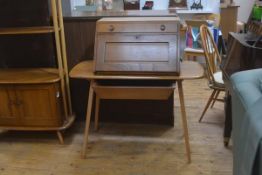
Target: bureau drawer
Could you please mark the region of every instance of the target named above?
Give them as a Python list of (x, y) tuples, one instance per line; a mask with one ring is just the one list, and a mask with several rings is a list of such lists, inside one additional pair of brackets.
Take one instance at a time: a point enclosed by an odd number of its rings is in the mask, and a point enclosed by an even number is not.
[(96, 31), (100, 33), (103, 32), (108, 32), (112, 33), (119, 32), (123, 33), (128, 32), (152, 32), (171, 33), (176, 33), (178, 30), (178, 24), (173, 22), (164, 22), (159, 21), (155, 22), (145, 22), (127, 23), (98, 23)]
[(150, 73), (179, 74), (179, 63), (178, 40), (178, 36), (174, 34), (151, 34), (141, 33), (137, 34), (133, 33), (127, 34), (98, 34), (96, 39), (95, 60), (95, 71), (100, 73), (104, 72), (111, 73), (139, 73), (141, 74)]
[(105, 99), (119, 99), (140, 100), (153, 100), (151, 99), (158, 100), (166, 100), (171, 96), (174, 91), (175, 88), (175, 84), (174, 84), (167, 86), (120, 86), (122, 85), (114, 86), (107, 86), (96, 84), (93, 87), (93, 88), (95, 92), (100, 98)]

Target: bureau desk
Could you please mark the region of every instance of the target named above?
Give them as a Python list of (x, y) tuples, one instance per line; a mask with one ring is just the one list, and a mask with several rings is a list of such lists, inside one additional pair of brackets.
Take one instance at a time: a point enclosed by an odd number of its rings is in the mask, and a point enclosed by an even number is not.
[(108, 86), (99, 84), (99, 81), (104, 80), (110, 81), (117, 80), (124, 80), (128, 81), (137, 80), (148, 81), (146, 80), (157, 81), (164, 81), (169, 80), (174, 82), (178, 87), (178, 91), (179, 95), (181, 112), (184, 134), (185, 146), (186, 147), (187, 159), (190, 164), (191, 159), (187, 119), (184, 98), (182, 82), (185, 80), (189, 80), (202, 78), (204, 74), (204, 70), (200, 64), (195, 62), (185, 61), (180, 64), (181, 68), (179, 76), (174, 76), (170, 75), (166, 76), (146, 75), (104, 75), (94, 74), (93, 66), (94, 66), (93, 61), (83, 61), (77, 65), (71, 70), (70, 74), (70, 78), (83, 79), (90, 81), (89, 94), (87, 107), (86, 120), (83, 143), (82, 150), (82, 157), (85, 158), (86, 154), (86, 149), (88, 141), (88, 137), (91, 115), (92, 106), (94, 94), (96, 94), (95, 122), (95, 127), (97, 130), (98, 123), (99, 99), (139, 99), (160, 99), (165, 98), (172, 93), (175, 89), (174, 87), (158, 88), (153, 85), (144, 87), (124, 86)]

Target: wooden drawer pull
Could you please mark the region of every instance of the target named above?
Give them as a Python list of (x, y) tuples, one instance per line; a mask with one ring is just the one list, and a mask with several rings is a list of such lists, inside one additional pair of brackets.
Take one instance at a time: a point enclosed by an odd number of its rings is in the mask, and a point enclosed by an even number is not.
[(115, 27), (112, 25), (109, 26), (109, 31), (112, 32), (115, 30)]
[(161, 25), (160, 28), (161, 31), (165, 31), (166, 30), (166, 26), (165, 25)]

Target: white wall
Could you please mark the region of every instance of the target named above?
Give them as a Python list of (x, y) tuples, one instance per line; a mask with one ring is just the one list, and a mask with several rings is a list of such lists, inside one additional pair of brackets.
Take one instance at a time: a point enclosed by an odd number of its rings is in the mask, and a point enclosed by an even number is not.
[(240, 5), (240, 7), (238, 11), (238, 21), (247, 22), (252, 10), (252, 8), (254, 4), (255, 0), (234, 0), (237, 5)]
[[(214, 13), (219, 13), (220, 0), (202, 0), (202, 4), (204, 8), (204, 10), (211, 11), (216, 12)], [(154, 2), (154, 8), (152, 9), (157, 10), (163, 10), (168, 9), (169, 0), (153, 0)], [(144, 5), (146, 0), (140, 0), (140, 5), (141, 7), (140, 6), (141, 10)], [(188, 7), (189, 9), (192, 4), (193, 4), (193, 0), (187, 0)]]
[[(204, 10), (212, 11), (216, 13), (220, 12), (219, 11), (219, 4), (220, 0), (202, 0), (202, 4), (204, 8)], [(169, 0), (152, 0), (154, 1), (154, 5), (153, 9), (156, 10), (164, 10), (168, 9)], [(71, 0), (71, 5), (72, 9), (75, 5), (85, 5), (85, 0)], [(144, 5), (146, 0), (140, 0), (140, 6), (141, 10)], [(187, 0), (189, 9), (193, 2), (193, 0)], [(115, 2), (119, 1), (121, 0), (112, 0)], [(248, 0), (249, 1), (251, 0)]]

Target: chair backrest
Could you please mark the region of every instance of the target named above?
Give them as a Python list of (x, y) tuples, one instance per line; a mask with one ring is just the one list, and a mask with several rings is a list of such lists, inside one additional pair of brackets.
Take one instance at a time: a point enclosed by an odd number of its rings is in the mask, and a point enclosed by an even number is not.
[(262, 35), (262, 25), (259, 23), (254, 22), (250, 22), (248, 25), (248, 31), (252, 32), (253, 33), (258, 35)]
[(208, 79), (211, 84), (215, 84), (215, 80), (213, 75), (217, 72), (217, 66), (221, 64), (221, 59), (217, 46), (214, 41), (213, 36), (210, 31), (208, 27), (206, 25), (202, 25), (200, 28), (200, 32), (202, 44), (202, 47), (204, 51), (206, 61), (207, 69), (207, 75)]

